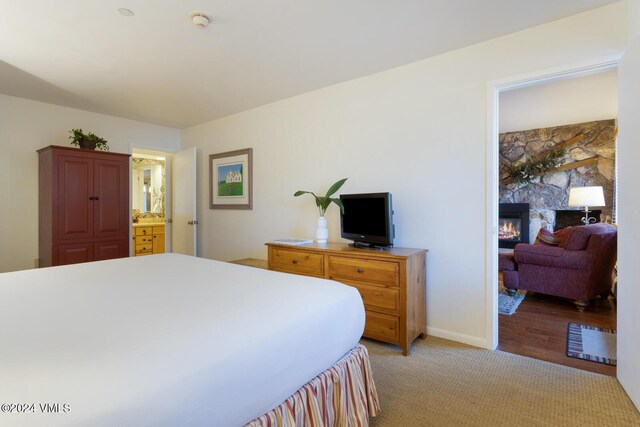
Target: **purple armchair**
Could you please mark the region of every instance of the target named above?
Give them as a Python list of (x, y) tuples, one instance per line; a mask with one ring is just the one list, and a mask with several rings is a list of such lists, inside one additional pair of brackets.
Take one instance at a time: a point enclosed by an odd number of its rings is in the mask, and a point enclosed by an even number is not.
[(601, 223), (567, 228), (563, 239), (557, 247), (541, 244), (517, 244), (513, 254), (502, 254), (499, 258), (499, 267), (504, 276), (504, 285), (509, 293), (513, 294), (519, 289), (572, 299), (578, 310), (583, 311), (589, 307), (590, 301), (597, 296), (606, 297), (610, 293), (612, 282), (612, 271), (616, 263), (617, 251), (617, 229), (611, 225)]

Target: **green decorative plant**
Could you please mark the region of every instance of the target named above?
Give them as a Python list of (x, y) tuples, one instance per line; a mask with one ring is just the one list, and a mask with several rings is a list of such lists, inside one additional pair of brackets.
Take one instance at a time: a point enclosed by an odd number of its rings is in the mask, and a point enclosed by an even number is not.
[(566, 149), (560, 149), (558, 150), (551, 150), (541, 157), (537, 159), (532, 159), (522, 162), (506, 166), (507, 173), (514, 183), (518, 184), (529, 183), (536, 177), (544, 174), (562, 163), (562, 157), (566, 154)]
[(310, 194), (315, 197), (316, 204), (319, 209), (319, 213), (321, 217), (324, 217), (327, 209), (332, 202), (337, 205), (344, 214), (344, 206), (339, 198), (332, 198), (331, 196), (337, 192), (346, 181), (349, 178), (345, 178), (338, 181), (331, 186), (327, 192), (325, 196), (316, 196), (313, 192), (307, 191), (298, 191), (294, 194), (295, 198), (304, 194)]
[(72, 134), (68, 137), (71, 141), (71, 145), (78, 146), (81, 148), (94, 150), (96, 148), (103, 151), (109, 151), (109, 147), (106, 140), (90, 132), (85, 135), (82, 129), (73, 129), (69, 132)]

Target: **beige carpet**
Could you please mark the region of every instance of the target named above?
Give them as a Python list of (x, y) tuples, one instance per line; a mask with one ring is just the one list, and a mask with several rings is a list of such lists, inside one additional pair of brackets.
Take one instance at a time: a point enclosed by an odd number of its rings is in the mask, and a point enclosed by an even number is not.
[(381, 413), (371, 421), (372, 427), (454, 426), (640, 426), (640, 416), (615, 378), (511, 354), (480, 349), (436, 338), (414, 341), (409, 358), (402, 355), (398, 347), (365, 339), (361, 341), (369, 350), (374, 377), (380, 399)]

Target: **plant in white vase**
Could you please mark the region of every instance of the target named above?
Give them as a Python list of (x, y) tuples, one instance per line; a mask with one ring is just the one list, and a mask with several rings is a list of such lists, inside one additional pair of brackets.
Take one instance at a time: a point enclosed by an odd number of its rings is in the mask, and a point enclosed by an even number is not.
[(296, 197), (305, 194), (310, 194), (315, 198), (316, 204), (319, 210), (319, 216), (317, 224), (316, 237), (316, 242), (321, 243), (326, 243), (328, 238), (328, 230), (325, 215), (327, 209), (330, 205), (332, 203), (336, 204), (344, 214), (344, 206), (339, 198), (331, 197), (333, 195), (338, 191), (348, 178), (345, 178), (338, 181), (332, 185), (324, 196), (318, 196), (309, 191), (298, 191), (293, 195)]

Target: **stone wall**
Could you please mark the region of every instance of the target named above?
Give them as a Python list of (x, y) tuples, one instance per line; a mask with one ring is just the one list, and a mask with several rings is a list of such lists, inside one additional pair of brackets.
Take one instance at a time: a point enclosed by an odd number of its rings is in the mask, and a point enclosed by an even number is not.
[(530, 217), (530, 237), (533, 241), (541, 227), (553, 228), (555, 221), (555, 210), (574, 209), (567, 206), (570, 187), (587, 186), (603, 186), (606, 206), (595, 208), (602, 210), (601, 221), (612, 222), (614, 206), (615, 166), (615, 144), (616, 122), (612, 119), (577, 124), (530, 130), (502, 133), (499, 137), (500, 148), (499, 153), (501, 164), (509, 164), (525, 161), (549, 150), (579, 134), (585, 135), (581, 141), (567, 148), (563, 165), (591, 158), (597, 158), (597, 163), (565, 171), (549, 173), (534, 179), (531, 183), (521, 184), (499, 184), (500, 203), (529, 203), (531, 208)]

